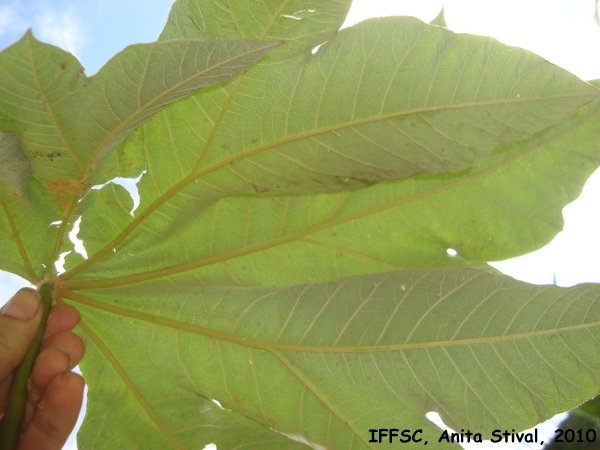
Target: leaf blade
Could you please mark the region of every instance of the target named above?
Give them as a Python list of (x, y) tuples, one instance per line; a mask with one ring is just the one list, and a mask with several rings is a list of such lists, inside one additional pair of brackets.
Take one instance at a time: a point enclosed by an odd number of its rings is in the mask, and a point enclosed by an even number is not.
[[(411, 428), (423, 428), (430, 438), (436, 429), (424, 416), (429, 410), (437, 410), (449, 425), (488, 434), (495, 428), (525, 429), (551, 414), (573, 407), (586, 396), (596, 394), (600, 361), (595, 347), (600, 325), (598, 287), (586, 284), (570, 290), (551, 286), (530, 286), (503, 276), (490, 275), (467, 269), (403, 270), (362, 276), (309, 285), (248, 289), (171, 284), (135, 287), (137, 299), (126, 307), (118, 305), (127, 292), (126, 288), (94, 292), (87, 298), (73, 294), (71, 299), (139, 321), (135, 340), (146, 343), (146, 334), (160, 331), (165, 355), (179, 354), (178, 363), (169, 365), (172, 380), (183, 380), (179, 372), (203, 373), (203, 396), (217, 399), (224, 407), (288, 435), (301, 436), (318, 446), (339, 443), (368, 449), (368, 429), (379, 423), (402, 423)], [(196, 354), (181, 353), (167, 329), (179, 332), (186, 347), (198, 345), (204, 352), (200, 362)], [(123, 340), (115, 322), (102, 326), (102, 336)], [(146, 362), (136, 362), (148, 368), (133, 374), (156, 373)], [(290, 404), (296, 404), (299, 417), (289, 417)], [(572, 382), (574, 373), (579, 373), (577, 387)], [(308, 422), (302, 419), (306, 414), (316, 419)], [(206, 435), (207, 440), (217, 441), (216, 435)], [(200, 367), (213, 368), (209, 374)], [(136, 385), (143, 386), (142, 376)]]
[[(20, 172), (17, 182), (22, 194), (27, 184), (35, 184), (34, 192), (41, 190), (44, 201), (51, 199), (47, 205), (37, 205), (47, 218), (35, 223), (36, 230), (30, 234), (47, 237), (41, 240), (34, 238), (36, 255), (43, 245), (54, 244), (44, 260), (44, 273), (49, 276), (55, 271), (54, 264), (61, 252), (72, 250), (67, 235), (74, 223), (78, 202), (91, 186), (92, 178), (98, 183), (112, 173), (112, 168), (101, 169), (106, 155), (136, 127), (159, 109), (197, 89), (227, 80), (244, 70), (281, 42), (235, 40), (191, 40), (130, 46), (116, 56), (94, 77), (86, 77), (80, 64), (73, 56), (55, 46), (39, 43), (29, 31), (19, 42), (0, 53), (0, 129), (4, 132), (13, 132), (21, 138), (24, 154), (32, 172)], [(19, 230), (31, 228), (29, 219), (19, 211), (9, 193), (4, 192), (3, 233), (15, 242), (21, 241)], [(27, 276), (32, 281), (39, 277), (23, 247), (10, 244), (4, 247), (11, 253), (9, 259), (23, 262), (9, 268)]]
[[(341, 32), (314, 55), (263, 67), (256, 67), (250, 79), (239, 81), (233, 98), (224, 99), (225, 92), (213, 91), (166, 111), (164, 118), (155, 122), (156, 134), (149, 125), (144, 132), (161, 143), (145, 143), (146, 149), (169, 146), (171, 138), (190, 150), (190, 161), (198, 160), (205, 166), (196, 175), (206, 186), (196, 194), (212, 199), (225, 195), (289, 195), (338, 191), (366, 186), (378, 181), (404, 178), (416, 173), (426, 174), (462, 170), (479, 162), (498, 145), (520, 140), (555, 123), (598, 96), (598, 91), (528, 52), (501, 45), (493, 39), (456, 34), (409, 18), (389, 18), (384, 21), (368, 21)], [(198, 136), (180, 133), (171, 125), (184, 116)], [(210, 111), (197, 107), (197, 101), (207, 104), (225, 102), (226, 109)], [(199, 137), (204, 145), (202, 152), (192, 150)], [(153, 184), (168, 186), (169, 180), (156, 179)], [(147, 161), (149, 167), (160, 162)], [(165, 129), (171, 136), (165, 140)]]
[[(152, 234), (133, 233), (134, 238), (125, 246), (131, 254), (139, 256), (140, 265), (149, 276), (170, 276), (189, 269), (189, 276), (206, 283), (244, 286), (294, 284), (392, 269), (457, 265), (477, 267), (486, 262), (504, 259), (537, 249), (548, 242), (562, 227), (561, 209), (579, 194), (586, 179), (598, 165), (600, 156), (597, 137), (599, 104), (593, 103), (561, 124), (525, 141), (500, 148), (483, 164), (462, 173), (414, 178), (381, 184), (345, 193), (313, 196), (267, 197), (231, 197), (222, 199), (207, 208), (191, 207), (186, 198), (170, 203), (172, 209), (186, 211), (185, 219), (179, 217), (177, 225), (162, 223), (161, 236), (176, 235), (189, 242), (181, 255), (172, 254), (166, 243), (149, 250), (144, 247), (144, 239), (154, 239)], [(111, 255), (112, 264), (98, 263), (96, 277), (131, 276), (129, 255)], [(99, 230), (88, 229), (84, 220), (82, 233), (92, 243)], [(158, 272), (169, 262), (182, 270)], [(156, 233), (156, 227), (143, 227), (143, 233)], [(312, 262), (305, 265), (289, 264), (298, 259)], [(453, 257), (446, 252), (450, 247), (459, 253)], [(225, 217), (237, 217), (230, 223)]]
[(27, 182), (31, 175), (32, 171), (30, 162), (23, 151), (21, 142), (17, 135), (13, 133), (6, 133), (0, 132), (0, 184), (4, 185), (21, 197), (25, 195)]
[[(48, 182), (52, 178), (81, 177), (101, 163), (102, 158), (129, 133), (158, 109), (203, 87), (228, 80), (248, 67), (280, 43), (237, 40), (194, 40), (135, 45), (128, 47), (109, 61), (96, 75), (88, 79), (76, 59), (59, 48), (38, 42), (31, 33), (27, 33), (20, 41), (0, 54), (3, 65), (2, 77), (3, 97), (0, 107), (3, 131), (13, 131), (19, 134), (25, 144), (25, 149), (33, 163), (35, 177)], [(36, 120), (29, 117), (32, 107), (39, 112)], [(41, 155), (47, 159), (43, 164), (39, 160)], [(25, 101), (32, 105), (17, 106)], [(113, 82), (120, 77), (121, 83)], [(88, 108), (90, 113), (82, 114)]]
[[(249, 67), (282, 42), (262, 41), (211, 39), (213, 40), (190, 40), (136, 45), (128, 47), (107, 63), (93, 79), (99, 86), (95, 94), (100, 97), (95, 101), (100, 104), (103, 96), (110, 92), (105, 100), (108, 105), (107, 110), (116, 111), (114, 104), (123, 103), (123, 98), (130, 97), (129, 111), (120, 117), (116, 117), (114, 124), (111, 117), (107, 116), (107, 124), (96, 118), (102, 128), (115, 130), (106, 138), (109, 142), (98, 145), (105, 151), (109, 151), (121, 142), (131, 131), (168, 104), (187, 96), (204, 87), (228, 81)], [(113, 80), (119, 78), (127, 81), (131, 87), (115, 84)], [(126, 96), (129, 92), (136, 90), (138, 94)], [(120, 71), (128, 76), (115, 77)]]

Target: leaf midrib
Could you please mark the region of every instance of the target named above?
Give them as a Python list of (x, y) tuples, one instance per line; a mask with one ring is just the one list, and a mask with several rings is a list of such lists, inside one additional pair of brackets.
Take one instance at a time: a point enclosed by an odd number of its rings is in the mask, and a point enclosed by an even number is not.
[(66, 135), (65, 136), (54, 111), (54, 104), (47, 98), (46, 91), (38, 75), (37, 65), (35, 64), (36, 60), (33, 53), (34, 50), (31, 43), (36, 41), (30, 29), (27, 33), (29, 38), (27, 42), (28, 43), (29, 55), (32, 68), (31, 72), (34, 76), (35, 81), (39, 97), (42, 104), (43, 104), (62, 143), (64, 148), (69, 154), (71, 158), (75, 163), (79, 170), (83, 173), (84, 166), (75, 153)]
[(593, 102), (593, 98), (587, 94), (568, 95), (561, 95), (544, 97), (520, 98), (479, 102), (472, 102), (449, 105), (441, 105), (418, 108), (402, 111), (375, 115), (339, 123), (309, 130), (274, 140), (270, 142), (239, 153), (222, 160), (209, 166), (204, 169), (198, 169), (190, 174), (196, 179), (211, 173), (234, 162), (260, 153), (266, 151), (301, 140), (312, 138), (325, 134), (339, 131), (373, 123), (387, 120), (428, 113), (462, 109), (504, 105), (540, 101), (555, 100), (569, 98), (583, 98), (588, 97)]
[(370, 440), (367, 440), (367, 436), (361, 430), (356, 428), (349, 420), (345, 418), (343, 413), (332, 403), (304, 373), (289, 360), (277, 351), (271, 350), (270, 353), (284, 365), (292, 375), (310, 391), (315, 398), (343, 424), (347, 427), (350, 432), (369, 449), (374, 449), (375, 447)]
[(442, 348), (458, 346), (469, 346), (481, 344), (492, 344), (505, 341), (526, 340), (542, 336), (557, 335), (573, 331), (588, 330), (600, 326), (600, 321), (581, 324), (520, 333), (474, 338), (398, 344), (363, 346), (327, 346), (292, 344), (260, 340), (185, 322), (142, 311), (127, 308), (99, 301), (79, 293), (68, 291), (60, 292), (61, 297), (120, 316), (128, 317), (146, 322), (200, 335), (213, 339), (221, 340), (248, 347), (269, 351), (301, 352), (310, 353), (365, 353), (388, 352), (435, 348)]
[[(545, 141), (531, 148), (531, 149), (486, 170), (475, 173), (468, 177), (402, 198), (395, 201), (376, 206), (367, 210), (361, 211), (336, 219), (329, 220), (335, 210), (341, 206), (340, 202), (336, 203), (329, 214), (319, 223), (305, 229), (253, 245), (218, 254), (191, 260), (151, 271), (109, 279), (95, 280), (74, 280), (65, 282), (69, 290), (74, 290), (108, 288), (123, 285), (144, 282), (219, 263), (235, 258), (274, 247), (305, 238), (309, 235), (354, 220), (433, 195), (468, 183), (502, 169), (532, 154), (552, 141)], [(578, 122), (551, 139), (556, 140), (586, 123)], [(90, 260), (86, 260), (82, 265)]]
[(83, 321), (77, 324), (92, 341), (100, 352), (104, 355), (117, 374), (151, 420), (171, 444), (173, 448), (185, 450), (185, 447), (173, 434), (169, 428), (160, 417), (157, 413), (155, 408), (148, 402), (133, 380), (129, 377), (128, 373), (118, 360), (117, 358), (105, 343), (96, 334), (91, 327)]
[[(68, 270), (61, 275), (62, 280), (68, 280), (91, 266), (113, 251), (146, 219), (154, 212), (169, 200), (198, 179), (209, 174), (234, 162), (283, 145), (324, 134), (371, 123), (376, 121), (385, 120), (417, 114), (472, 107), (483, 107), (493, 105), (518, 103), (541, 100), (538, 98), (516, 98), (501, 101), (447, 105), (420, 108), (411, 110), (377, 115), (307, 131), (279, 139), (229, 157), (204, 169), (196, 168), (189, 174), (158, 197), (151, 203), (123, 229), (121, 233), (88, 259)], [(481, 172), (468, 179), (462, 179), (456, 182), (387, 204), (328, 223), (323, 223), (289, 235), (292, 239), (277, 238), (270, 241), (271, 245), (250, 246), (251, 250), (237, 255), (238, 251), (228, 252), (221, 255), (230, 255), (226, 259), (250, 253), (281, 244), (307, 235), (360, 217), (418, 199), (459, 185), (493, 171), (498, 170), (498, 166), (487, 171)], [(213, 264), (225, 259), (214, 260), (214, 256), (202, 258), (178, 265), (184, 271), (205, 265)], [(569, 94), (544, 98), (544, 100), (566, 98), (573, 98)], [(161, 273), (165, 269), (159, 269), (148, 273)], [(114, 280), (130, 278), (130, 276), (114, 278)], [(527, 152), (514, 159), (515, 160), (531, 152)], [(165, 276), (175, 273), (169, 271)], [(589, 96), (581, 94), (580, 98)], [(206, 261), (206, 263), (198, 263), (198, 261)]]
[[(205, 70), (185, 79), (174, 85), (169, 89), (163, 91), (158, 95), (154, 97), (143, 105), (139, 105), (139, 96), (138, 99), (138, 107), (108, 134), (105, 138), (98, 146), (94, 152), (91, 161), (95, 161), (97, 154), (110, 144), (110, 142), (139, 117), (151, 110), (163, 99), (192, 81), (205, 75), (220, 67), (244, 56), (262, 51), (266, 48), (279, 45), (279, 43), (272, 41), (266, 41), (264, 47), (256, 48), (242, 54), (238, 54), (233, 58), (229, 58), (222, 61), (217, 64), (211, 66)], [(154, 50), (154, 46), (160, 45), (165, 43), (158, 42), (153, 44), (153, 47), (148, 56), (149, 60)], [(145, 79), (148, 66), (146, 65), (144, 69), (144, 75), (143, 79)], [(138, 93), (143, 87), (143, 81), (138, 88)]]
[(11, 234), (1, 234), (6, 238), (14, 242), (25, 267), (27, 273), (29, 277), (29, 281), (33, 284), (37, 284), (39, 280), (28, 255), (22, 240), (17, 226), (12, 213), (4, 197), (0, 194), (0, 204), (5, 213), (6, 219), (8, 223)]

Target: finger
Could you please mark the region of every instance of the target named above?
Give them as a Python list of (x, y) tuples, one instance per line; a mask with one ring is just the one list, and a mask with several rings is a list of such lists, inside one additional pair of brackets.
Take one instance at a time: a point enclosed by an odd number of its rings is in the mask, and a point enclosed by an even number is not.
[(55, 377), (64, 372), (72, 370), (75, 365), (79, 363), (84, 353), (84, 346), (80, 337), (69, 331), (63, 331), (45, 340), (39, 355), (37, 357), (31, 375), (28, 387), (28, 404), (26, 420), (30, 419), (34, 412), (37, 404), (47, 388)]
[[(72, 367), (70, 354), (65, 349), (54, 347), (42, 351), (36, 359), (29, 382), (28, 389), (28, 395), (31, 405), (35, 408), (53, 379), (62, 373), (70, 371)], [(33, 409), (30, 414), (34, 411)]]
[(47, 321), (44, 335), (44, 339), (60, 331), (71, 330), (75, 327), (80, 320), (80, 316), (75, 307), (65, 304), (57, 304), (52, 307)]
[(66, 441), (76, 423), (82, 402), (84, 383), (83, 379), (80, 375), (70, 372), (60, 374), (54, 378), (45, 391), (31, 420), (22, 435), (20, 442), (19, 449), (35, 449), (60, 450)]
[(82, 339), (74, 333), (70, 331), (62, 331), (42, 341), (41, 350), (42, 351), (49, 348), (56, 347), (63, 349), (71, 358), (72, 365), (69, 370), (79, 363), (84, 353), (84, 345)]
[(0, 311), (0, 380), (4, 379), (8, 374), (14, 370), (25, 354), (35, 334), (42, 316), (41, 300), (36, 290), (25, 288), (20, 290), (4, 305)]
[(40, 399), (54, 378), (64, 372), (70, 371), (81, 359), (83, 355), (84, 349), (83, 343), (80, 337), (71, 332), (66, 331), (57, 334), (44, 341), (44, 345), (52, 345), (42, 349), (36, 359), (30, 378), (28, 386), (28, 404), (26, 416), (26, 421), (29, 421), (34, 413)]

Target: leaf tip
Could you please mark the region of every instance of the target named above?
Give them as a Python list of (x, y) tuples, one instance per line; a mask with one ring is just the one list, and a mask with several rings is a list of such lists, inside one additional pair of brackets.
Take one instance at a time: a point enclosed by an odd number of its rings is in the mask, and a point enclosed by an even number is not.
[(444, 28), (448, 28), (446, 23), (445, 16), (444, 6), (442, 6), (441, 10), (437, 16), (430, 22), (430, 25), (435, 25)]

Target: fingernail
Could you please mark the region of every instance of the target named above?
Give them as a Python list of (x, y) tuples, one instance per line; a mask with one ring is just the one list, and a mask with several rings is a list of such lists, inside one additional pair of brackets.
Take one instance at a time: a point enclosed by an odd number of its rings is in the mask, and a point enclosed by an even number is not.
[(29, 320), (34, 317), (40, 306), (41, 302), (39, 295), (35, 290), (28, 288), (23, 288), (16, 293), (4, 306), (0, 311), (0, 314), (10, 316), (22, 320)]

